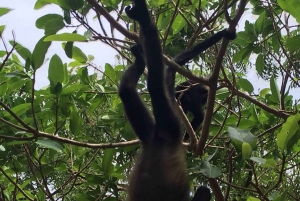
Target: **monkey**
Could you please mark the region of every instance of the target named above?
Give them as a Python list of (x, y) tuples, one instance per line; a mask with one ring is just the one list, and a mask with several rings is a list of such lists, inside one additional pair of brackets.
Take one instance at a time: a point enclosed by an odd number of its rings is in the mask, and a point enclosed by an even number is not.
[[(124, 73), (121, 79), (119, 89), (119, 95), (123, 103), (124, 109), (128, 119), (135, 133), (141, 142), (141, 152), (135, 163), (133, 170), (129, 178), (129, 188), (128, 186), (129, 201), (151, 201), (155, 200), (170, 201), (189, 201), (189, 185), (186, 172), (185, 155), (185, 151), (182, 143), (182, 135), (180, 129), (180, 122), (175, 112), (174, 106), (175, 102), (175, 90), (174, 88), (175, 76), (174, 72), (174, 78), (166, 80), (166, 69), (164, 65), (160, 43), (157, 29), (148, 12), (145, 0), (133, 0), (134, 6), (129, 6), (124, 9), (129, 18), (137, 21), (140, 26), (140, 38), (144, 55), (142, 55), (137, 46), (132, 46), (131, 51), (135, 58), (134, 62)], [(147, 64), (148, 70), (147, 87), (150, 95), (154, 119), (152, 117), (140, 98), (136, 90), (137, 83), (145, 68)], [(195, 194), (193, 201), (209, 201), (211, 196), (209, 190), (205, 187), (200, 187)]]
[[(191, 112), (194, 116), (191, 122), (191, 126), (195, 132), (199, 127), (203, 121), (204, 117), (204, 112), (202, 107), (206, 104), (207, 101), (208, 89), (202, 85), (191, 80), (186, 80), (188, 81), (183, 82), (176, 86), (175, 91), (184, 91), (181, 93), (176, 93), (176, 99), (180, 104), (185, 114)], [(228, 29), (223, 29), (206, 39), (202, 42), (198, 43), (192, 47), (180, 53), (173, 58), (174, 62), (181, 66), (185, 64), (199, 54), (218, 42), (224, 37), (230, 40), (234, 40), (237, 37), (236, 32), (231, 33), (226, 30)], [(168, 66), (167, 71), (168, 80), (172, 80), (176, 78), (175, 77), (176, 71), (172, 68)], [(188, 133), (185, 132), (183, 141), (188, 141), (189, 137)]]
[[(138, 45), (134, 45), (130, 49), (135, 58), (134, 62), (125, 72), (122, 77), (119, 90), (119, 95), (123, 102), (125, 111), (132, 125), (134, 130), (141, 141), (143, 150), (137, 161), (129, 182), (129, 201), (144, 200), (149, 201), (159, 197), (162, 200), (170, 201), (172, 200), (185, 201), (190, 200), (187, 198), (188, 192), (188, 185), (187, 178), (185, 174), (185, 160), (180, 139), (180, 133), (177, 133), (177, 141), (179, 136), (179, 141), (172, 147), (173, 136), (166, 136), (171, 138), (171, 142), (169, 138), (164, 139), (155, 135), (155, 124), (141, 100), (136, 92), (137, 83), (145, 68), (145, 64), (143, 56), (140, 51)], [(192, 200), (193, 201), (209, 201), (211, 198), (210, 190), (204, 186), (200, 186), (197, 190)], [(176, 188), (173, 193), (171, 186), (176, 185), (178, 189), (182, 190), (179, 198), (175, 199), (177, 196), (166, 196), (168, 192), (172, 194), (176, 192)], [(150, 193), (153, 197), (146, 199)], [(175, 170), (174, 174), (170, 173), (173, 169)], [(172, 150), (178, 151), (175, 154)], [(143, 124), (138, 124), (139, 120)], [(160, 191), (156, 189), (160, 187)], [(179, 177), (180, 174), (180, 179), (175, 177)], [(177, 126), (177, 132), (179, 128)]]
[(136, 134), (141, 142), (142, 150), (129, 179), (129, 185), (128, 192), (130, 201), (151, 201), (155, 200), (172, 201), (185, 201), (189, 200), (189, 186), (186, 172), (184, 148), (181, 143), (180, 125), (179, 120), (174, 111), (174, 100), (170, 99), (170, 94), (174, 94), (174, 85), (172, 91), (168, 90), (173, 87), (166, 87), (165, 78), (165, 69), (162, 56), (162, 52), (156, 27), (152, 22), (146, 6), (145, 0), (136, 0), (134, 7), (127, 7), (125, 11), (130, 18), (136, 20), (140, 24), (141, 34), (143, 37), (142, 46), (145, 57), (145, 62), (148, 67), (148, 79), (147, 86), (150, 96), (152, 105), (154, 121), (148, 111), (140, 99), (136, 91), (136, 84), (139, 77), (144, 69), (140, 69), (138, 64), (141, 64), (141, 55), (132, 49), (133, 54), (136, 58), (134, 64), (127, 69), (121, 80), (119, 94), (124, 106), (125, 112)]
[[(176, 86), (175, 91), (180, 93), (175, 93), (175, 97), (180, 104), (185, 114), (191, 112), (194, 116), (191, 122), (191, 126), (195, 132), (199, 127), (203, 121), (204, 117), (204, 112), (202, 107), (206, 104), (207, 100), (208, 91), (207, 87), (204, 86), (191, 80), (186, 80), (188, 81), (183, 82)], [(226, 28), (209, 37), (202, 42), (197, 43), (196, 45), (180, 53), (173, 58), (173, 61), (179, 65), (184, 65), (190, 60), (221, 40), (224, 37), (230, 40), (234, 40), (236, 37), (236, 33), (229, 33)], [(175, 85), (175, 75), (176, 71), (171, 67), (167, 67), (167, 81), (169, 85)], [(188, 141), (189, 137), (188, 133), (186, 131), (184, 135), (183, 141)], [(136, 51), (141, 51), (141, 54), (144, 54), (140, 46), (136, 47)]]
[(136, 88), (138, 80), (145, 68), (143, 64), (142, 55), (132, 47), (131, 51), (136, 58), (133, 64), (126, 71), (121, 78), (119, 90), (119, 95), (122, 101), (128, 119), (135, 133), (140, 140), (142, 149), (129, 178), (129, 184), (128, 191), (129, 201), (152, 201), (156, 200), (167, 201), (189, 201), (189, 185), (186, 171), (184, 147), (181, 142), (180, 122), (174, 110), (174, 92), (174, 86), (167, 85), (165, 78), (165, 68), (163, 60), (161, 47), (157, 29), (150, 16), (146, 5), (145, 0), (133, 0), (134, 6), (129, 6), (124, 9), (129, 18), (135, 20), (139, 23), (140, 27), (141, 42), (146, 64), (148, 69), (147, 87), (150, 95), (154, 119), (153, 119), (138, 95)]
[[(206, 104), (207, 100), (208, 93), (208, 89), (202, 85), (191, 80), (186, 80), (188, 81), (183, 82), (176, 86), (175, 91), (176, 91), (175, 96), (178, 102), (181, 106), (184, 113), (186, 114), (190, 111), (193, 115), (193, 118), (190, 123), (194, 131), (196, 131), (199, 127), (203, 121), (204, 117), (204, 115), (203, 106)], [(189, 136), (187, 132), (185, 132), (183, 136), (183, 141), (186, 141), (185, 142), (189, 140)]]
[[(189, 200), (188, 182), (186, 172), (184, 150), (181, 144), (181, 138), (179, 122), (174, 112), (172, 119), (168, 121), (174, 124), (170, 125), (166, 124), (164, 125), (156, 124), (159, 122), (154, 122), (138, 95), (136, 91), (137, 83), (145, 68), (145, 64), (143, 56), (137, 44), (130, 49), (135, 59), (134, 63), (126, 70), (121, 79), (119, 90), (119, 95), (123, 103), (126, 114), (136, 134), (141, 141), (142, 145), (142, 152), (138, 158), (133, 171), (130, 176), (129, 185), (129, 201), (147, 200), (164, 200), (169, 201), (173, 200), (177, 201), (185, 201)], [(193, 201), (209, 201), (211, 197), (209, 189), (201, 186), (196, 192)], [(175, 103), (170, 98), (167, 106)], [(164, 98), (169, 98), (167, 94)], [(166, 137), (164, 132), (168, 132)], [(151, 77), (148, 76), (148, 82)], [(165, 125), (166, 128), (160, 128)], [(174, 87), (172, 92), (174, 93)]]

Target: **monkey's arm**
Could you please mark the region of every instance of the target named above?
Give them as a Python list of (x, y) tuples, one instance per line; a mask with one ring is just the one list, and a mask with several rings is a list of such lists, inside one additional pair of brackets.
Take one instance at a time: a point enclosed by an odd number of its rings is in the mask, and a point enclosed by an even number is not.
[[(226, 28), (223, 30), (218, 32), (206, 39), (202, 42), (198, 43), (189, 49), (186, 50), (180, 53), (173, 58), (173, 61), (177, 63), (177, 64), (181, 66), (185, 64), (190, 60), (192, 59), (218, 42), (224, 37), (229, 39), (230, 40), (234, 40), (236, 37), (236, 33), (229, 33)], [(168, 86), (171, 86), (175, 84), (174, 82), (175, 78), (176, 71), (172, 68), (171, 67), (167, 67), (167, 78)]]
[(148, 90), (150, 94), (156, 126), (156, 137), (165, 139), (171, 143), (181, 143), (180, 124), (176, 114), (175, 115), (174, 107), (171, 100), (174, 96), (174, 87), (166, 87), (165, 72), (161, 46), (159, 37), (156, 25), (151, 21), (145, 1), (146, 0), (135, 0), (134, 3), (135, 3), (134, 7), (127, 7), (125, 10), (128, 16), (133, 19), (139, 22), (141, 32), (140, 34), (142, 39), (141, 41), (143, 48), (143, 52), (145, 56), (146, 62), (148, 69)]
[(190, 60), (197, 56), (199, 54), (218, 42), (219, 41), (224, 37), (229, 39), (230, 40), (234, 40), (236, 37), (236, 33), (229, 33), (226, 28), (223, 30), (218, 32), (210, 37), (206, 39), (202, 42), (198, 43), (189, 49), (182, 52), (177, 55), (173, 58), (174, 62), (175, 62), (181, 66), (188, 62)]
[(132, 46), (131, 51), (136, 58), (134, 62), (125, 72), (122, 77), (120, 84), (119, 91), (119, 95), (122, 101), (124, 106), (125, 112), (135, 132), (138, 137), (143, 143), (147, 143), (151, 136), (151, 134), (154, 128), (154, 122), (147, 109), (140, 98), (136, 90), (137, 83), (139, 78), (144, 71), (145, 65), (143, 57), (138, 49), (138, 46)]

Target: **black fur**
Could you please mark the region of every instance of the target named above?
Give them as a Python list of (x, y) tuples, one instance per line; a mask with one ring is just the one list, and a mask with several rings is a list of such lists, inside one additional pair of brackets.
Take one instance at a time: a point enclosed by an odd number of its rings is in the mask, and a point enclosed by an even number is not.
[[(204, 117), (204, 113), (202, 107), (206, 104), (207, 100), (208, 91), (206, 87), (205, 87), (200, 84), (196, 84), (193, 80), (189, 80), (182, 83), (175, 88), (176, 92), (184, 90), (182, 93), (176, 93), (176, 98), (181, 104), (182, 108), (185, 113), (190, 112), (194, 115), (194, 117), (191, 122), (192, 127), (195, 132), (199, 127), (203, 121)], [(218, 42), (224, 37), (230, 40), (234, 40), (236, 37), (236, 33), (230, 33), (225, 29), (218, 32), (210, 37), (190, 48), (182, 52), (174, 57), (173, 59), (177, 64), (182, 66), (199, 54)], [(172, 67), (168, 67), (167, 72), (168, 77), (167, 80), (174, 80), (176, 72)], [(184, 136), (184, 141), (187, 141), (189, 139), (189, 135), (186, 132)], [(177, 98), (182, 97), (179, 99)]]
[[(185, 159), (185, 151), (182, 145), (182, 136), (180, 130), (180, 122), (174, 110), (174, 92), (175, 72), (171, 70), (171, 75), (166, 76), (166, 70), (163, 62), (162, 51), (160, 44), (157, 28), (152, 22), (148, 12), (145, 0), (134, 0), (134, 7), (126, 7), (125, 11), (130, 18), (139, 22), (142, 48), (145, 58), (144, 62), (143, 56), (137, 46), (133, 46), (131, 50), (136, 59), (132, 65), (126, 70), (120, 82), (119, 95), (123, 103), (126, 114), (136, 134), (141, 141), (142, 146), (142, 150), (129, 179), (129, 185), (128, 192), (130, 201), (189, 201), (189, 186), (186, 172)], [(147, 87), (151, 98), (154, 120), (140, 98), (136, 90), (138, 80), (145, 68), (145, 62), (148, 65), (148, 78)], [(181, 65), (194, 57), (194, 53), (200, 51), (202, 47), (196, 46), (189, 57), (190, 51), (185, 51), (173, 60)], [(192, 201), (210, 201), (210, 192), (208, 188), (204, 187), (199, 187)], [(204, 49), (208, 49), (204, 42)], [(188, 90), (185, 94), (189, 94)]]
[(190, 201), (209, 201), (211, 199), (211, 195), (210, 191), (207, 187), (203, 186), (200, 186), (197, 190), (192, 200)]
[[(195, 132), (199, 127), (203, 121), (204, 117), (203, 106), (206, 104), (207, 100), (208, 91), (205, 87), (198, 83), (196, 83), (192, 81), (186, 81), (176, 86), (175, 91), (176, 89), (176, 98), (179, 104), (181, 105), (184, 112), (186, 114), (190, 111), (194, 116), (191, 122), (191, 126)], [(189, 138), (189, 136), (186, 132), (184, 136), (184, 141), (187, 141)]]
[(174, 86), (166, 87), (165, 76), (165, 70), (159, 38), (156, 26), (152, 22), (148, 12), (145, 0), (134, 0), (134, 7), (127, 7), (125, 10), (129, 17), (139, 22), (142, 36), (145, 41), (141, 41), (146, 63), (148, 67), (148, 83), (147, 87), (150, 94), (154, 117), (154, 121), (139, 97), (135, 89), (139, 78), (144, 68), (140, 66), (142, 58), (139, 53), (134, 53), (136, 57), (134, 64), (130, 66), (123, 76), (120, 85), (119, 94), (123, 102), (126, 114), (136, 134), (141, 141), (142, 145), (142, 151), (136, 162), (135, 166), (129, 179), (129, 187), (128, 192), (130, 201), (152, 201), (156, 200), (169, 201), (189, 201), (189, 186), (186, 173), (185, 158), (185, 152), (181, 142), (180, 122), (175, 113), (172, 101), (169, 94), (174, 94)]

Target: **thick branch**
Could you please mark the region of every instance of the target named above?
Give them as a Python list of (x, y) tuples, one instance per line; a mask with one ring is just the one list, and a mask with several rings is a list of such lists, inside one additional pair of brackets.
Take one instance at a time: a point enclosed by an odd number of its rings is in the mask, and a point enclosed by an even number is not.
[(104, 16), (107, 21), (115, 28), (126, 37), (137, 42), (138, 41), (138, 37), (137, 34), (130, 32), (126, 29), (113, 18), (105, 9), (96, 2), (93, 0), (87, 0), (88, 3), (94, 7), (96, 11), (97, 11), (103, 16)]

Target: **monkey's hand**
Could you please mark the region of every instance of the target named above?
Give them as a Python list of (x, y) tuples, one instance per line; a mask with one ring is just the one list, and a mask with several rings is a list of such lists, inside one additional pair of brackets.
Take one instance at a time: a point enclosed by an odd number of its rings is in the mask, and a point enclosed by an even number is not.
[(236, 39), (237, 35), (236, 32), (231, 33), (226, 30), (228, 29), (224, 29), (223, 32), (223, 37), (228, 38), (226, 39), (232, 40)]
[(140, 25), (146, 25), (150, 23), (151, 23), (151, 19), (148, 13), (147, 5), (146, 4), (145, 0), (133, 0), (134, 5), (133, 7), (129, 6), (128, 5), (125, 9), (125, 11), (128, 17), (139, 22)]
[(193, 201), (210, 201), (211, 197), (211, 195), (210, 191), (207, 187), (203, 186), (200, 186), (197, 190), (192, 200)]

